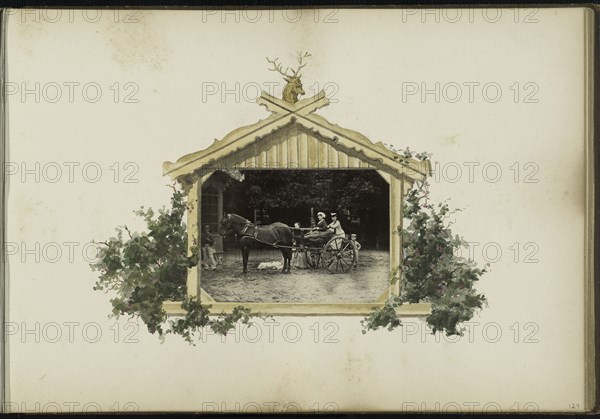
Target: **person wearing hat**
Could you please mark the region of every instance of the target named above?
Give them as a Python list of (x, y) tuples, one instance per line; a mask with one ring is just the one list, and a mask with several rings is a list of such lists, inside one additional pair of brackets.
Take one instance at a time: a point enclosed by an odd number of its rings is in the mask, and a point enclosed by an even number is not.
[(355, 234), (351, 234), (350, 237), (350, 241), (352, 242), (354, 249), (354, 262), (353, 269), (357, 270), (357, 265), (359, 254), (359, 250), (361, 249), (361, 245), (357, 240), (357, 235)]
[(215, 241), (213, 236), (210, 232), (210, 226), (205, 224), (204, 229), (201, 235), (201, 244), (203, 261), (202, 264), (206, 269), (216, 270), (216, 262), (214, 256), (216, 252), (214, 247)]
[(316, 225), (317, 229), (322, 231), (326, 231), (328, 228), (327, 222), (326, 222), (325, 218), (325, 214), (322, 212), (318, 212), (317, 215), (318, 221)]
[(333, 230), (334, 236), (335, 237), (345, 237), (345, 233), (341, 226), (340, 222), (337, 218), (337, 213), (333, 212), (331, 213), (332, 221), (328, 226), (329, 229)]
[(311, 231), (307, 233), (305, 237), (312, 240), (321, 240), (331, 235), (331, 231), (328, 227), (327, 223), (325, 219), (325, 215), (322, 211), (317, 213), (318, 222), (313, 227), (311, 224)]

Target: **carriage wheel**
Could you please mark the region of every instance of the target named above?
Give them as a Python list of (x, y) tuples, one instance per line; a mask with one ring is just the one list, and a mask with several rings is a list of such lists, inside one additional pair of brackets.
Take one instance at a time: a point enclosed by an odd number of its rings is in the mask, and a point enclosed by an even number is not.
[(320, 252), (315, 250), (307, 250), (306, 253), (306, 257), (308, 264), (311, 268), (315, 268), (319, 267), (320, 259), (321, 259), (320, 254)]
[(323, 265), (332, 273), (345, 273), (349, 271), (354, 264), (355, 260), (354, 247), (351, 241), (345, 238), (338, 237), (332, 239), (325, 245), (322, 258), (323, 258)]

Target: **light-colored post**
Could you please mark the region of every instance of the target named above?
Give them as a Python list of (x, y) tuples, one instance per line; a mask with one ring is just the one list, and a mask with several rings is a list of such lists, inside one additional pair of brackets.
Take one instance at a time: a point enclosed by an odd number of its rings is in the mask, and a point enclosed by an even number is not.
[[(400, 183), (401, 183), (401, 191), (400, 214), (400, 226), (402, 230), (403, 226), (404, 214), (403, 214), (405, 198), (410, 190), (411, 190), (413, 186), (413, 182), (409, 181), (405, 176), (402, 176)], [(401, 235), (400, 237), (401, 259), (401, 263), (403, 266), (403, 243)]]
[[(188, 244), (188, 255), (192, 255), (192, 246), (197, 245), (199, 250), (199, 257), (201, 260), (201, 250), (199, 232), (199, 226), (201, 222), (200, 218), (201, 198), (201, 183), (198, 179), (192, 186), (188, 194), (188, 217), (187, 222)], [(199, 295), (201, 267), (201, 262), (199, 261), (198, 265), (188, 269), (187, 278), (187, 292), (189, 296), (195, 297)]]
[[(402, 215), (403, 193), (402, 182), (397, 176), (392, 176), (390, 180), (390, 225), (391, 229), (390, 242), (390, 264), (391, 268), (396, 268), (401, 265), (402, 257), (402, 245), (401, 236), (396, 233), (397, 228), (402, 226)], [(398, 296), (400, 291), (400, 276), (398, 272), (394, 277), (395, 281), (391, 284), (390, 293), (392, 295)]]
[[(218, 190), (217, 213), (217, 221), (220, 222), (223, 215), (223, 198), (224, 190), (222, 186), (219, 186)], [(215, 240), (216, 248), (218, 252), (224, 252), (223, 243), (223, 236), (217, 235)], [(213, 235), (217, 232), (212, 231)]]

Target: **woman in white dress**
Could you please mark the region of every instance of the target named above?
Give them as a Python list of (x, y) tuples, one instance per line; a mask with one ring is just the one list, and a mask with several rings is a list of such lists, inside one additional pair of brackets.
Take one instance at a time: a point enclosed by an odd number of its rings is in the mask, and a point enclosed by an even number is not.
[(345, 233), (341, 226), (340, 222), (337, 218), (337, 214), (335, 213), (331, 213), (332, 221), (328, 226), (328, 228), (332, 230), (334, 234), (334, 237), (340, 237), (344, 238), (345, 237)]

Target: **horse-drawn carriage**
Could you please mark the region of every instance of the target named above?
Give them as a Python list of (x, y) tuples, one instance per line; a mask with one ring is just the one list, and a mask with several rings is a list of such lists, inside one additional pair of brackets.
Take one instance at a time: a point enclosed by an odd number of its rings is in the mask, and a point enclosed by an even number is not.
[(334, 236), (332, 231), (326, 231), (322, 232), (311, 230), (304, 234), (307, 229), (302, 229), (294, 228), (295, 232), (300, 230), (301, 239), (297, 240), (298, 248), (297, 250), (305, 254), (308, 265), (312, 268), (318, 268), (323, 267), (332, 273), (344, 273), (349, 271), (355, 264), (355, 249), (353, 243), (345, 237), (338, 236)]
[(346, 273), (355, 265), (355, 251), (353, 243), (345, 237), (336, 236), (330, 231), (319, 231), (314, 229), (298, 228), (292, 228), (282, 223), (275, 223), (263, 226), (258, 226), (241, 216), (234, 214), (228, 214), (220, 223), (219, 233), (224, 236), (233, 233), (238, 237), (241, 248), (243, 263), (243, 272), (246, 273), (250, 248), (257, 242), (269, 245), (281, 250), (284, 259), (283, 272), (289, 273), (291, 269), (291, 260), (293, 251), (295, 250), (305, 254), (308, 265), (312, 268), (325, 268), (332, 273)]

